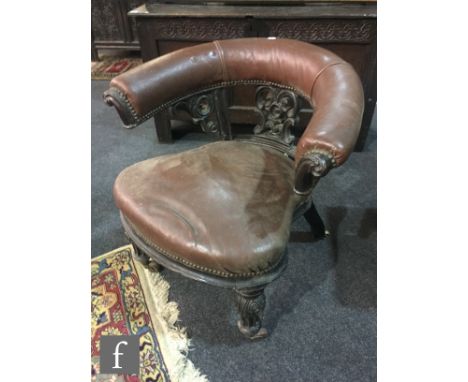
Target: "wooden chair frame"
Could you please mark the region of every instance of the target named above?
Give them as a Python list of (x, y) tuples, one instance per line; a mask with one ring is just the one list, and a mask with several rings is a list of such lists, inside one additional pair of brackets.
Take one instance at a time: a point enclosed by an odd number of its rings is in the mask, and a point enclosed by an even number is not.
[[(251, 278), (225, 278), (213, 276), (188, 267), (167, 257), (139, 233), (121, 212), (121, 219), (126, 235), (134, 246), (136, 259), (153, 271), (160, 271), (163, 267), (189, 278), (215, 286), (234, 289), (237, 309), (240, 316), (238, 327), (242, 334), (251, 339), (264, 338), (268, 331), (262, 326), (263, 312), (266, 304), (264, 289), (282, 274), (286, 268), (288, 259), (286, 250), (277, 265), (270, 272)], [(292, 133), (297, 118), (298, 104), (298, 95), (289, 88), (266, 83), (257, 88), (257, 104), (261, 121), (254, 129), (254, 134), (247, 136), (237, 136), (236, 139), (247, 140), (253, 144), (265, 145), (279, 151), (293, 159), (296, 140)], [(220, 86), (198, 92), (179, 99), (166, 106), (172, 115), (182, 110), (191, 115), (192, 122), (201, 126), (203, 131), (216, 134), (223, 140), (233, 140), (233, 133), (227, 117), (227, 87)], [(294, 217), (304, 216), (310, 225), (315, 238), (324, 238), (326, 233), (324, 225), (312, 201), (312, 191), (319, 179), (327, 173), (332, 166), (332, 161), (326, 153), (314, 152), (305, 156), (296, 167), (295, 192), (305, 196), (304, 202), (297, 207)], [(120, 103), (114, 102), (109, 94), (106, 98), (106, 103), (116, 106), (124, 121), (126, 110), (119, 108)], [(278, 113), (278, 107), (283, 109)]]

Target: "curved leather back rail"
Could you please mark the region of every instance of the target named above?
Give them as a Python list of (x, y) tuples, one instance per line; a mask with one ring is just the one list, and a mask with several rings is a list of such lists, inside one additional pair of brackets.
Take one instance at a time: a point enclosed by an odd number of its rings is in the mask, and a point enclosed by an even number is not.
[(111, 88), (105, 95), (107, 102), (116, 106), (121, 116), (126, 124), (138, 124), (155, 114), (177, 98), (210, 87), (243, 83), (272, 83), (288, 87), (307, 98), (314, 108), (314, 114), (297, 146), (296, 163), (304, 154), (315, 151), (321, 151), (329, 154), (335, 166), (344, 162), (352, 150), (358, 135), (361, 123), (363, 108), (363, 92), (360, 80), (352, 67), (336, 55), (322, 48), (296, 40), (280, 39), (248, 38), (212, 42), (179, 50), (146, 63), (113, 79), (110, 84)]

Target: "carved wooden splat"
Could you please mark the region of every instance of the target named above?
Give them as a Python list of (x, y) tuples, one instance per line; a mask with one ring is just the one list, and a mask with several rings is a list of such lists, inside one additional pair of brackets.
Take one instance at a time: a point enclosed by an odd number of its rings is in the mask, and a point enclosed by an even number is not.
[(291, 131), (294, 126), (297, 122), (298, 106), (298, 99), (295, 93), (289, 90), (267, 86), (259, 86), (256, 92), (256, 106), (262, 114), (262, 120), (254, 129), (254, 134), (261, 134), (279, 139), (288, 145), (295, 141)]

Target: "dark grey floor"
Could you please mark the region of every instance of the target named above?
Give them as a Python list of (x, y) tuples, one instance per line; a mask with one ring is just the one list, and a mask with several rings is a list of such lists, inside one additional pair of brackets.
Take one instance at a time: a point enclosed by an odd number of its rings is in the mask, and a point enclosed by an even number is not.
[[(186, 328), (192, 339), (191, 361), (213, 382), (236, 381), (242, 382), (331, 381), (376, 381), (376, 128), (374, 122), (365, 151), (353, 154), (346, 164), (330, 173), (321, 182), (315, 192), (316, 204), (332, 234), (325, 240), (311, 244), (307, 224), (303, 218), (294, 223), (289, 246), (289, 265), (282, 277), (267, 288), (267, 306), (265, 312), (265, 325), (271, 334), (268, 338), (257, 342), (250, 342), (241, 337), (235, 325), (236, 318), (231, 291), (188, 280), (166, 270), (164, 275), (171, 285), (170, 298), (180, 305), (180, 324)], [(186, 135), (172, 145), (157, 144), (152, 120), (133, 130), (123, 129), (115, 111), (103, 104), (101, 96), (107, 85), (107, 81), (92, 81), (92, 255), (96, 256), (126, 243), (117, 212), (112, 200), (112, 183), (122, 169), (136, 162), (153, 156), (185, 150), (206, 143), (206, 136), (194, 133)]]

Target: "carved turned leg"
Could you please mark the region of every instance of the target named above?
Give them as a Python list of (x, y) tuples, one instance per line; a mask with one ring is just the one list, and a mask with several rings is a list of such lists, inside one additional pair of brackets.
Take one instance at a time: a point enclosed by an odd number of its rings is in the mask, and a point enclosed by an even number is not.
[(263, 312), (265, 307), (265, 298), (264, 291), (265, 285), (249, 288), (235, 289), (236, 295), (236, 305), (241, 318), (237, 323), (238, 327), (242, 334), (251, 339), (263, 338), (267, 336), (267, 330), (262, 327)]
[(315, 239), (322, 239), (326, 237), (329, 233), (325, 228), (323, 221), (318, 212), (314, 204), (312, 203), (309, 209), (304, 213), (304, 217), (311, 227), (311, 229)]
[(157, 263), (151, 258), (142, 251), (133, 243), (132, 244), (134, 249), (135, 259), (136, 260), (141, 263), (144, 267), (153, 272), (158, 272), (162, 270), (164, 268), (159, 264)]

